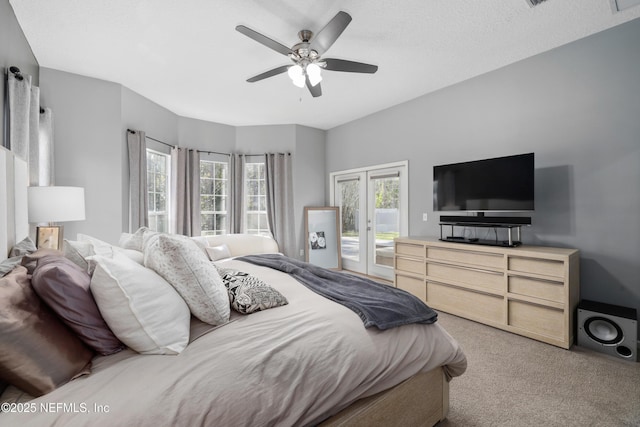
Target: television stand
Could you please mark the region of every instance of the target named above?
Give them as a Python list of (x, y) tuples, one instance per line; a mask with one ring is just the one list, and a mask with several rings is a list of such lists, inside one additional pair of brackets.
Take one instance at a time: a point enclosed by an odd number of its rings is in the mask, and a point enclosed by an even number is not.
[[(502, 224), (494, 223), (472, 222), (440, 222), (440, 241), (493, 246), (512, 247), (520, 246), (522, 244), (521, 239), (521, 228), (523, 224)], [(455, 227), (472, 227), (497, 228), (506, 229), (508, 236), (506, 240), (497, 239), (488, 239), (468, 238), (461, 236), (455, 236), (454, 234)], [(451, 227), (450, 235), (444, 236), (443, 227)]]

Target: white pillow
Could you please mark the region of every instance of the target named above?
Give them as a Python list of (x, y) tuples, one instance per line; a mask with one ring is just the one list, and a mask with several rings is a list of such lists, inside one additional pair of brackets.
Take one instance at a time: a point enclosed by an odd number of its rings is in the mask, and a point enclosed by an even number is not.
[(205, 248), (207, 254), (210, 260), (215, 261), (231, 257), (231, 254), (229, 248), (226, 244), (221, 244), (221, 245), (210, 247)]
[(190, 318), (189, 308), (174, 288), (155, 272), (137, 263), (121, 253), (115, 253), (113, 257), (96, 255), (92, 259), (96, 265), (91, 281), (90, 288), (100, 311), (109, 327), (120, 340), (135, 351), (144, 354), (178, 354), (187, 346), (189, 338)]
[(139, 251), (131, 249), (123, 249), (118, 247), (114, 247), (114, 252), (120, 253), (124, 255), (141, 265), (143, 265), (143, 253)]
[(92, 244), (88, 242), (73, 241), (64, 239), (63, 246), (63, 253), (65, 257), (80, 267), (84, 271), (89, 272), (89, 264), (85, 258), (95, 255)]
[(136, 232), (132, 234), (128, 233), (122, 233), (118, 245), (123, 248), (135, 250), (141, 252), (143, 247), (143, 237), (146, 231), (152, 231), (146, 227), (140, 227)]
[(144, 250), (144, 264), (158, 273), (174, 287), (186, 302), (194, 316), (206, 323), (214, 325), (224, 324), (229, 320), (230, 312), (230, 305), (227, 291), (215, 267), (192, 239), (184, 236), (161, 234), (154, 238), (147, 240)]
[(133, 234), (131, 233), (126, 232), (122, 232), (119, 239), (118, 244), (119, 247), (124, 247), (131, 238), (132, 238)]
[(112, 256), (114, 251), (113, 249), (113, 245), (91, 236), (79, 233), (77, 235), (77, 240), (81, 242), (87, 242), (92, 244), (94, 253), (98, 255)]

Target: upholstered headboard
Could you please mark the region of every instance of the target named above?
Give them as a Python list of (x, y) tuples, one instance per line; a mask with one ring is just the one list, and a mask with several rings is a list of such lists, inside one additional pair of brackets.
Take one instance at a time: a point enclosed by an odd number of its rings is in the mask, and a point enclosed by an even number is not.
[(10, 250), (15, 243), (19, 242), (29, 235), (27, 203), (27, 196), (28, 176), (27, 165), (25, 161), (16, 157), (13, 153), (0, 146), (0, 261), (6, 259)]
[(274, 239), (268, 236), (248, 234), (226, 234), (220, 235), (193, 238), (205, 245), (203, 246), (213, 247), (224, 244), (228, 247), (231, 256), (239, 256), (252, 254), (275, 253), (279, 252), (278, 245)]

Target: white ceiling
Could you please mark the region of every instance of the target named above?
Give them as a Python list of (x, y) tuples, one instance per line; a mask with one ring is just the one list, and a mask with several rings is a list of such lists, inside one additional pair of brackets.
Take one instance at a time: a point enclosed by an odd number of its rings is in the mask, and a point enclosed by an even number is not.
[[(620, 24), (640, 16), (640, 6), (613, 14), (610, 0), (548, 0), (532, 9), (525, 0), (233, 0), (10, 0), (19, 22), (41, 66), (117, 82), (182, 116), (232, 125), (299, 124), (322, 129), (328, 129)], [(247, 83), (246, 79), (261, 72), (289, 63), (288, 59), (235, 31), (235, 25), (243, 24), (288, 46), (298, 43), (297, 32), (303, 28), (318, 32), (340, 9), (348, 12), (354, 20), (324, 56), (375, 64), (380, 67), (375, 75), (324, 71), (321, 98), (312, 98), (306, 89), (299, 89), (283, 74), (255, 83)]]

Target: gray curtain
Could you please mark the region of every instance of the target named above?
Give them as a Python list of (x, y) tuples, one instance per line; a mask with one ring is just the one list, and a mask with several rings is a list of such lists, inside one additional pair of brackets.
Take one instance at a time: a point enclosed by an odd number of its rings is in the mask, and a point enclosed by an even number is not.
[(141, 227), (149, 225), (148, 212), (147, 177), (146, 148), (145, 132), (141, 131), (127, 131), (127, 139), (129, 159), (129, 231), (133, 232)]
[(36, 86), (32, 86), (30, 90), (30, 103), (28, 119), (29, 133), (28, 163), (29, 169), (29, 181), (30, 185), (39, 185), (40, 148), (39, 133), (40, 89)]
[(53, 128), (51, 110), (47, 109), (49, 113), (43, 128), (41, 122), (41, 114), (40, 101), (40, 91), (39, 87), (32, 85), (32, 77), (26, 74), (9, 72), (7, 76), (7, 128), (5, 145), (19, 157), (27, 162), (29, 169), (29, 184), (33, 186), (53, 185)]
[(232, 154), (230, 160), (230, 200), (231, 206), (230, 211), (230, 215), (228, 219), (228, 233), (244, 233), (244, 173), (246, 161), (246, 156), (241, 154)]
[(173, 232), (188, 236), (199, 236), (201, 232), (200, 209), (200, 156), (198, 151), (192, 149), (173, 147), (171, 151), (172, 172), (171, 173), (171, 199), (172, 215), (173, 219), (172, 224)]
[(29, 117), (31, 110), (31, 76), (25, 75), (18, 77), (9, 71), (8, 76), (8, 117), (9, 137), (8, 146), (15, 155), (28, 162), (29, 150), (30, 145), (29, 140), (30, 135), (29, 128), (30, 122)]
[(271, 233), (278, 244), (281, 252), (290, 257), (296, 257), (295, 251), (296, 247), (295, 232), (295, 225), (293, 211), (293, 196), (292, 159), (290, 154), (284, 154), (280, 153), (272, 154), (265, 154), (266, 201), (268, 222)]
[(50, 108), (41, 108), (39, 113), (39, 129), (40, 133), (39, 138), (39, 152), (38, 185), (43, 186), (55, 185), (54, 172), (54, 132), (53, 113)]

